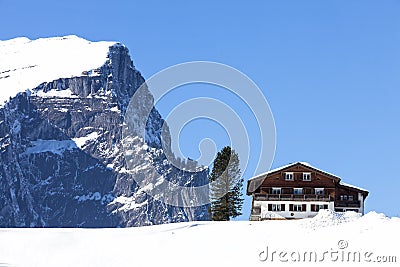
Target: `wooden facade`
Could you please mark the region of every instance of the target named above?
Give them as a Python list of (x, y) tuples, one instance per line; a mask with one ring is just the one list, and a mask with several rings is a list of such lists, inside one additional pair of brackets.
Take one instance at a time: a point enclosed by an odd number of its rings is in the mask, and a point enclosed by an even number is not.
[(314, 217), (320, 209), (330, 209), (338, 212), (351, 211), (362, 213), (364, 212), (364, 200), (368, 195), (368, 191), (342, 183), (340, 178), (303, 162), (297, 162), (268, 172), (250, 179), (247, 184), (247, 195), (252, 195), (252, 211), (250, 219), (254, 220), (267, 219), (291, 219)]

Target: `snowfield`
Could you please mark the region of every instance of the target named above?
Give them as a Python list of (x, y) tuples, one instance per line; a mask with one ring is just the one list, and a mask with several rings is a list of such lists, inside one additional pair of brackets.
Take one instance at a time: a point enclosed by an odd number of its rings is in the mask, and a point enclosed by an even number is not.
[(362, 217), (354, 213), (339, 214), (323, 210), (315, 218), (292, 221), (270, 221), (254, 222), (244, 221), (222, 222), (200, 222), (180, 223), (136, 228), (104, 229), (0, 229), (0, 266), (154, 266), (359, 266), (399, 266), (400, 258), (400, 218), (388, 218), (381, 214), (371, 212)]

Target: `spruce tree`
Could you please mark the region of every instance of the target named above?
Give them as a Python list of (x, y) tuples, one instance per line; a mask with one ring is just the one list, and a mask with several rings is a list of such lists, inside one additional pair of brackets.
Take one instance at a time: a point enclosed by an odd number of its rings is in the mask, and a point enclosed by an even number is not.
[(239, 158), (237, 153), (227, 145), (218, 153), (213, 165), (212, 171), (209, 179), (210, 181), (210, 197), (211, 203), (209, 211), (210, 211), (211, 219), (217, 221), (227, 221), (242, 214), (241, 211), (244, 199), (242, 197), (243, 180), (241, 176), (241, 171), (239, 167)]

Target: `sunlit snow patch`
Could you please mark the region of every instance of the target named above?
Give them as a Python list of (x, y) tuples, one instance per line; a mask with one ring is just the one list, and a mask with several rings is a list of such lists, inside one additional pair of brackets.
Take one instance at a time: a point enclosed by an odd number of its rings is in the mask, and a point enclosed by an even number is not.
[(75, 143), (77, 147), (82, 148), (89, 142), (95, 140), (99, 137), (99, 134), (97, 132), (93, 132), (87, 135), (87, 136), (75, 138), (72, 139)]
[(41, 139), (34, 141), (31, 142), (32, 146), (27, 148), (24, 154), (34, 154), (48, 152), (55, 154), (61, 155), (67, 150), (71, 150), (76, 149), (78, 148), (75, 142), (71, 140), (39, 140)]
[(302, 221), (302, 225), (306, 227), (315, 228), (327, 227), (337, 225), (344, 223), (350, 222), (360, 218), (362, 214), (351, 211), (345, 212), (336, 212), (329, 210), (320, 210), (316, 216), (310, 219), (305, 219)]
[(79, 37), (71, 35), (71, 36), (47, 38), (42, 38), (35, 40), (31, 40), (25, 37), (2, 41), (0, 41), (0, 107), (11, 97), (14, 97), (18, 92), (22, 92), (28, 89), (32, 89), (44, 82), (49, 82), (61, 78), (66, 78), (77, 77), (85, 75), (90, 75), (90, 70), (96, 69), (102, 66), (106, 61), (110, 46), (115, 45), (117, 42), (91, 42)]

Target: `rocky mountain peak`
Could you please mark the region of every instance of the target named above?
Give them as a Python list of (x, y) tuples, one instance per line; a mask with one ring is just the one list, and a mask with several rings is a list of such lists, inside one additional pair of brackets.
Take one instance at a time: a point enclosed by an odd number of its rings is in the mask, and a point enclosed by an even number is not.
[[(144, 79), (134, 66), (126, 47), (118, 43), (108, 43), (108, 49), (102, 65), (81, 70), (78, 75), (67, 76), (63, 75), (50, 80), (43, 80), (35, 86), (18, 94), (10, 99), (0, 110), (0, 159), (3, 164), (0, 168), (0, 226), (7, 227), (117, 227), (134, 226), (193, 220), (203, 220), (208, 218), (207, 207), (187, 208), (169, 206), (150, 196), (136, 184), (134, 175), (146, 176), (149, 180), (166, 179), (190, 186), (195, 186), (207, 183), (207, 169), (196, 173), (189, 173), (176, 168), (167, 161), (161, 146), (161, 133), (163, 120), (155, 107), (151, 112), (146, 127), (146, 145), (135, 148), (135, 153), (146, 157), (145, 166), (133, 173), (127, 168), (123, 151), (121, 129), (124, 122), (124, 115), (130, 99), (140, 85), (144, 83)], [(38, 79), (30, 77), (36, 73), (41, 78), (40, 68), (30, 68), (27, 77), (30, 85)], [(75, 38), (47, 40), (50, 44), (67, 40), (81, 43), (83, 39)], [(17, 86), (11, 82), (2, 83), (0, 78), (0, 92), (7, 91), (7, 85)], [(23, 70), (10, 71), (10, 76), (4, 79), (13, 79), (12, 75)], [(57, 61), (56, 67), (62, 67), (65, 63)], [(39, 59), (49, 56), (43, 54), (35, 57)], [(150, 94), (145, 100), (151, 102), (153, 98)], [(84, 40), (85, 46), (92, 43)], [(1, 66), (2, 70), (12, 68)], [(70, 66), (74, 71), (79, 67)], [(46, 40), (40, 40), (42, 44), (46, 44)], [(26, 42), (28, 40), (21, 40), (16, 43)]]

